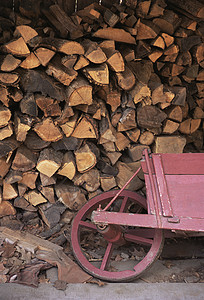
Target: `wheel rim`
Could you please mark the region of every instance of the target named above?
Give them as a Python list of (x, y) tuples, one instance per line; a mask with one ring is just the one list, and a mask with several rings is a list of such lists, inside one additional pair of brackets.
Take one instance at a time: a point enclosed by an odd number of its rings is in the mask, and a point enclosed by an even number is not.
[[(88, 257), (89, 251), (86, 247), (90, 247), (89, 242), (87, 246), (83, 241), (83, 237), (87, 234), (90, 239), (92, 234), (100, 240), (101, 236), (98, 232), (95, 224), (90, 222), (90, 215), (92, 211), (97, 209), (100, 203), (104, 207), (115, 195), (119, 191), (114, 190), (112, 191), (103, 193), (89, 200), (80, 210), (73, 221), (71, 235), (73, 253), (80, 266), (86, 271), (93, 276), (107, 281), (120, 282), (132, 280), (140, 276), (145, 270), (151, 266), (161, 253), (163, 245), (163, 234), (162, 230), (156, 229), (150, 229), (153, 238), (149, 238), (146, 233), (144, 237), (140, 233), (143, 229), (137, 229), (137, 234), (135, 235), (134, 230), (129, 228), (123, 228), (123, 235), (128, 244), (128, 248), (130, 242), (137, 247), (146, 247), (147, 249), (144, 257), (140, 260), (134, 262), (136, 264), (130, 268), (123, 270), (114, 269), (114, 260), (111, 259), (114, 257), (114, 251), (120, 251), (120, 247), (113, 243), (103, 240), (108, 243), (104, 247), (101, 261), (98, 265), (94, 265), (93, 261)], [(137, 212), (142, 209), (146, 209), (146, 199), (137, 193), (125, 190), (121, 194), (117, 201), (118, 201), (118, 211), (123, 212), (127, 211), (132, 205), (136, 205)], [(113, 210), (113, 206), (109, 209)]]

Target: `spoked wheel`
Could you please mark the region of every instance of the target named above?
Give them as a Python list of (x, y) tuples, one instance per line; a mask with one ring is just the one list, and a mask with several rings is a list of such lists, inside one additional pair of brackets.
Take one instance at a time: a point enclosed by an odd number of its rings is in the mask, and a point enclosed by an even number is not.
[[(71, 234), (72, 248), (75, 257), (81, 267), (90, 274), (105, 281), (120, 282), (130, 281), (138, 277), (157, 259), (161, 252), (163, 247), (163, 232), (159, 229), (147, 229), (135, 227), (110, 225), (106, 227), (98, 227), (91, 222), (91, 213), (98, 208), (99, 204), (103, 208), (115, 196), (118, 191), (114, 190), (112, 191), (103, 193), (89, 200), (80, 210), (73, 221)], [(107, 211), (138, 213), (146, 213), (146, 199), (140, 195), (134, 192), (124, 190)]]

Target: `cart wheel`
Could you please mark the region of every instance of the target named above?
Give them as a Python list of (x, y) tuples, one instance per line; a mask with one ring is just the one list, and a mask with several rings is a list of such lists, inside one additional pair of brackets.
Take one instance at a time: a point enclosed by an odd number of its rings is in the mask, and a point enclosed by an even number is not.
[[(109, 241), (111, 240), (103, 232), (103, 228), (99, 228), (91, 222), (91, 213), (98, 208), (100, 204), (102, 208), (117, 194), (117, 190), (103, 193), (89, 200), (79, 211), (74, 220), (72, 225), (71, 238), (73, 253), (80, 266), (87, 272), (95, 277), (99, 278), (106, 281), (119, 282), (130, 281), (140, 276), (159, 256), (163, 247), (163, 231), (159, 229), (147, 229), (135, 227), (123, 226), (117, 226), (120, 228), (119, 233), (122, 238)], [(140, 195), (134, 192), (124, 190), (108, 210), (109, 211), (140, 213), (146, 213), (146, 199)], [(113, 234), (114, 228), (111, 231)]]

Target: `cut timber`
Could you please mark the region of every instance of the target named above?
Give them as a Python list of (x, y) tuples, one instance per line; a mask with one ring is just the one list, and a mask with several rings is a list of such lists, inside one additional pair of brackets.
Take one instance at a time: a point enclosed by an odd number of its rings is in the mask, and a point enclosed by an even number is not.
[(8, 96), (9, 96), (9, 94), (8, 90), (6, 86), (0, 86), (0, 101), (7, 107), (9, 107), (9, 100), (10, 100)]
[(17, 140), (11, 137), (8, 138), (2, 141), (0, 141), (0, 158), (5, 156), (8, 155), (8, 158), (9, 156), (19, 145), (20, 144), (16, 141)]
[(147, 16), (148, 13), (150, 8), (151, 2), (151, 0), (147, 0), (149, 1), (142, 1), (138, 3), (136, 10), (137, 15), (142, 18), (145, 18), (143, 17)]
[(144, 84), (148, 84), (149, 81), (152, 73), (152, 67), (153, 67), (151, 62), (145, 60), (141, 60), (139, 61), (133, 61), (129, 63), (128, 62), (128, 67), (131, 69), (134, 74), (136, 78), (139, 82)]
[(85, 74), (91, 83), (93, 82), (94, 84), (99, 85), (105, 85), (109, 84), (109, 71), (108, 67), (106, 63), (104, 63), (98, 66), (90, 67), (85, 67), (83, 70)]
[(0, 158), (0, 179), (3, 179), (8, 172), (10, 168), (11, 163), (9, 161), (8, 163), (5, 157), (1, 157), (3, 158)]
[(18, 193), (16, 189), (13, 185), (6, 183), (4, 179), (3, 184), (3, 200), (10, 200), (15, 198), (18, 197)]
[(38, 34), (32, 27), (25, 25), (19, 25), (21, 26), (17, 26), (15, 31), (14, 33), (14, 37), (22, 37), (24, 39), (25, 43), (26, 43), (33, 38), (37, 36), (38, 36)]
[(55, 52), (49, 49), (42, 47), (40, 47), (34, 51), (34, 53), (38, 59), (42, 66), (46, 66), (48, 63), (52, 58), (55, 54)]
[(140, 134), (140, 129), (136, 128), (135, 129), (127, 131), (126, 133), (129, 139), (134, 142), (136, 143), (138, 141)]
[(194, 133), (199, 127), (201, 123), (201, 119), (193, 119), (189, 118), (187, 119), (181, 123), (179, 127), (179, 131), (184, 134), (188, 134), (187, 135)]
[(73, 41), (61, 39), (58, 39), (46, 38), (42, 40), (41, 46), (44, 47), (52, 48), (52, 50), (57, 51), (63, 53), (67, 55), (76, 55), (74, 54), (80, 55), (84, 55), (84, 51), (85, 52), (83, 47), (80, 43)]
[(84, 115), (79, 121), (75, 128), (73, 134), (72, 132), (72, 137), (79, 138), (98, 138), (98, 133), (96, 121), (88, 115)]
[(138, 82), (130, 92), (130, 94), (135, 104), (139, 103), (140, 102), (145, 98), (150, 98), (151, 94), (151, 91), (147, 85), (142, 83)]
[(9, 201), (2, 201), (0, 204), (0, 218), (5, 216), (14, 215), (16, 214), (16, 210), (15, 209)]
[(96, 150), (91, 147), (90, 148), (90, 144), (86, 144), (74, 152), (76, 160), (77, 170), (81, 173), (82, 173), (86, 172), (91, 169), (96, 165), (97, 161), (97, 156), (95, 151)]
[(6, 126), (8, 123), (11, 117), (11, 113), (9, 109), (1, 105), (0, 106), (0, 127)]
[(30, 93), (26, 94), (25, 94), (24, 98), (21, 100), (20, 105), (21, 112), (24, 114), (26, 114), (33, 117), (37, 117), (38, 113), (38, 110), (34, 96), (34, 94), (28, 94)]
[(163, 128), (163, 133), (166, 134), (171, 134), (175, 132), (179, 127), (179, 123), (175, 122), (171, 120), (165, 120)]
[(6, 85), (16, 85), (18, 83), (19, 79), (19, 75), (15, 73), (0, 73), (0, 83), (2, 83)]
[[(124, 163), (119, 161), (116, 165), (119, 171), (118, 175), (116, 177), (116, 181), (119, 188), (122, 188), (125, 183), (132, 177), (135, 172), (133, 171), (132, 170), (129, 166)], [(144, 182), (139, 179), (140, 178), (136, 176), (127, 187), (128, 190), (132, 190), (133, 191), (140, 189), (144, 186)]]
[(34, 53), (30, 53), (26, 58), (20, 65), (21, 68), (26, 69), (30, 69), (37, 68), (40, 64), (40, 62)]
[(115, 90), (111, 91), (107, 94), (107, 101), (106, 99), (107, 105), (108, 103), (111, 107), (112, 112), (115, 112), (118, 107), (120, 106), (121, 102), (121, 93), (119, 91)]
[(69, 69), (73, 69), (74, 66), (77, 60), (77, 55), (65, 55), (67, 56), (63, 56), (61, 59), (62, 64), (67, 68)]
[(66, 90), (66, 100), (69, 104), (71, 106), (75, 106), (81, 104), (88, 104), (88, 105), (92, 104), (92, 86), (88, 83), (89, 82), (81, 77), (79, 77), (69, 85)]
[(67, 86), (69, 86), (72, 81), (76, 78), (78, 74), (75, 70), (66, 68), (61, 62), (61, 58), (60, 57), (56, 57), (48, 64), (46, 72), (49, 76), (53, 76), (53, 77), (64, 85)]
[(116, 182), (115, 177), (110, 175), (104, 175), (106, 174), (100, 176), (100, 184), (103, 191), (108, 191), (117, 186)]
[(150, 21), (146, 21), (142, 20), (144, 21), (139, 21), (136, 26), (137, 30), (136, 40), (139, 40), (152, 39), (156, 38), (159, 32), (158, 28), (151, 22)]
[(182, 110), (180, 106), (176, 106), (172, 108), (167, 112), (168, 118), (172, 120), (177, 122), (181, 122), (182, 120)]
[(106, 9), (104, 15), (104, 20), (110, 27), (114, 27), (118, 22), (119, 20), (119, 16), (113, 13), (110, 9)]
[(46, 97), (42, 95), (36, 95), (35, 99), (36, 103), (40, 109), (44, 112), (44, 116), (47, 117), (51, 116), (53, 117), (57, 116), (61, 116), (61, 110), (59, 105), (58, 102), (53, 100), (52, 98)]
[(40, 150), (49, 146), (50, 142), (45, 141), (40, 138), (34, 131), (29, 131), (26, 137), (25, 144), (28, 148), (35, 151), (36, 150)]
[(43, 72), (34, 70), (28, 70), (26, 73), (21, 76), (21, 80), (20, 81), (24, 91), (29, 92), (40, 92), (44, 95), (47, 95), (52, 98), (56, 99), (60, 101), (64, 100), (64, 96), (62, 88), (60, 86), (56, 85), (56, 82), (50, 77)]
[(142, 145), (148, 145), (148, 146), (152, 144), (154, 141), (154, 134), (148, 131), (144, 131), (140, 136), (139, 141)]
[(174, 37), (173, 37), (170, 35), (166, 33), (163, 33), (161, 34), (165, 42), (167, 48), (174, 43)]
[(171, 10), (167, 10), (167, 8), (164, 12), (164, 15), (158, 18), (153, 19), (153, 23), (158, 26), (161, 30), (162, 31), (170, 35), (173, 35), (174, 31), (177, 29), (180, 24), (181, 20), (176, 13)]
[(67, 207), (72, 210), (76, 210), (77, 211), (86, 203), (86, 199), (80, 188), (72, 185), (70, 184), (66, 184), (60, 183), (55, 186), (55, 191), (59, 201), (61, 202)]
[(59, 126), (63, 129), (62, 130), (67, 138), (70, 137), (74, 130), (77, 122), (78, 116), (77, 112), (73, 117), (69, 118), (69, 120), (61, 125)]
[(128, 147), (128, 154), (131, 159), (133, 162), (140, 161), (142, 159), (143, 153), (143, 152), (145, 149), (150, 150), (150, 147), (146, 145), (135, 144), (137, 145), (135, 145), (133, 144)]
[(163, 136), (159, 137), (156, 137), (155, 139), (155, 143), (154, 152), (157, 153), (182, 153), (184, 148), (186, 144), (186, 140), (185, 137), (179, 136)]
[(58, 170), (57, 174), (64, 176), (65, 176), (71, 180), (74, 178), (76, 171), (76, 166), (74, 156), (72, 152), (70, 151), (68, 151), (64, 154), (60, 169)]
[(12, 169), (24, 172), (28, 171), (32, 169), (36, 166), (36, 158), (32, 151), (23, 145), (22, 144), (17, 150), (16, 154), (12, 163)]
[(163, 55), (163, 51), (158, 50), (153, 52), (149, 55), (148, 54), (149, 59), (154, 63)]
[(38, 172), (30, 171), (28, 172), (24, 172), (23, 175), (22, 179), (18, 183), (26, 186), (31, 189), (35, 189), (36, 187), (36, 183), (35, 185), (38, 176)]
[(69, 118), (74, 116), (74, 112), (72, 108), (73, 107), (70, 107), (66, 102), (62, 111), (62, 113), (60, 117), (56, 119), (56, 123), (54, 124), (58, 123), (56, 124), (61, 125), (63, 124), (69, 120)]
[(54, 176), (50, 177), (49, 177), (44, 174), (40, 173), (40, 178), (42, 186), (45, 187), (43, 186), (48, 186), (56, 184), (56, 178)]
[(117, 82), (119, 86), (120, 87), (125, 90), (131, 90), (135, 84), (135, 77), (131, 70), (126, 66), (125, 65), (125, 70), (124, 72), (120, 72), (116, 73)]
[(107, 59), (106, 55), (105, 54), (101, 48), (100, 48), (96, 42), (93, 42), (89, 40), (84, 40), (83, 45), (85, 50), (85, 54), (84, 55), (87, 59), (93, 63), (98, 64), (104, 63)]
[(74, 181), (74, 185), (81, 186), (87, 190), (89, 192), (93, 192), (97, 190), (100, 186), (99, 177), (99, 171), (95, 168), (94, 168), (83, 174), (77, 174), (74, 178), (73, 183)]
[(165, 45), (164, 38), (161, 36), (159, 36), (155, 38), (151, 43), (152, 46), (157, 47), (163, 50), (165, 49)]
[(135, 114), (135, 110), (131, 108), (127, 108), (123, 113), (119, 121), (118, 125), (117, 130), (121, 132), (122, 131), (130, 130), (131, 129), (136, 128), (136, 121)]
[[(114, 132), (114, 130), (113, 126), (112, 126), (110, 121), (108, 115), (106, 117), (102, 117), (100, 122), (99, 123), (100, 140), (103, 139), (105, 140), (105, 143), (109, 141), (115, 142), (116, 140)], [(102, 143), (101, 141), (100, 143)]]
[(24, 197), (26, 200), (34, 206), (36, 206), (43, 203), (45, 203), (48, 201), (42, 196), (43, 195), (36, 190), (32, 190), (34, 191), (31, 191), (25, 194)]
[(118, 161), (122, 154), (119, 152), (113, 151), (115, 152), (106, 152), (106, 155), (109, 159), (112, 165), (116, 165), (114, 164)]
[(18, 59), (13, 56), (14, 55), (9, 54), (4, 57), (3, 58), (1, 61), (0, 66), (1, 64), (0, 70), (5, 72), (9, 72), (13, 71), (20, 65), (21, 61), (21, 60)]
[(40, 152), (40, 155), (36, 167), (39, 172), (44, 174), (49, 177), (50, 177), (56, 173), (56, 172), (60, 167), (62, 162), (63, 156), (64, 155), (60, 152), (58, 152), (51, 148), (46, 148)]
[(204, 9), (203, 5), (200, 1), (194, 0), (190, 0), (187, 2), (184, 0), (176, 1), (178, 0), (170, 0), (169, 2), (176, 7), (187, 12), (195, 17), (204, 19)]
[(76, 70), (76, 71), (81, 69), (89, 65), (89, 63), (88, 59), (86, 59), (83, 55), (79, 55), (81, 56), (78, 58), (78, 60), (74, 66), (74, 70)]
[(155, 106), (149, 105), (148, 105), (138, 109), (137, 114), (137, 119), (138, 125), (144, 128), (160, 128), (162, 124), (162, 122), (166, 119), (167, 115), (165, 113)]
[(129, 33), (122, 29), (107, 27), (109, 28), (100, 29), (93, 34), (94, 37), (96, 37), (104, 39), (113, 40), (119, 42), (131, 44), (136, 44), (135, 38)]
[(55, 202), (54, 188), (51, 186), (41, 186), (39, 190), (41, 193), (50, 203), (54, 204)]
[(127, 139), (125, 135), (120, 132), (117, 132), (116, 135), (116, 140), (115, 144), (118, 151), (121, 151), (128, 147), (128, 146), (130, 143), (129, 139), (128, 138)]
[(107, 63), (111, 69), (112, 70), (115, 72), (123, 72), (125, 70), (125, 66), (123, 58), (120, 52), (119, 51), (112, 48), (108, 48), (110, 49), (104, 49), (104, 51), (108, 59), (107, 58)]
[(0, 128), (0, 140), (4, 140), (6, 138), (10, 137), (13, 133), (13, 129), (11, 123), (8, 124), (8, 125), (2, 128)]
[(25, 42), (23, 38), (21, 36), (19, 39), (12, 41), (4, 45), (3, 48), (7, 53), (11, 53), (11, 54), (16, 56), (23, 57), (28, 56), (30, 53), (30, 51)]
[(195, 55), (198, 63), (203, 69), (204, 67), (204, 43), (202, 43), (195, 48), (197, 48), (196, 51)]
[(50, 142), (55, 142), (61, 139), (62, 139), (63, 136), (58, 127), (54, 125), (54, 124), (51, 118), (47, 118), (42, 121), (38, 123), (34, 126), (34, 131), (39, 135), (42, 140)]

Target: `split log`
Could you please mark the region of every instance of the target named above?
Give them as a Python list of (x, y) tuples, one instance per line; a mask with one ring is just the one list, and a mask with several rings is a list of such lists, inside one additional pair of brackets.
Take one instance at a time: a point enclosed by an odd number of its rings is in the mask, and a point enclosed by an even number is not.
[(43, 121), (38, 123), (34, 126), (34, 130), (39, 136), (42, 140), (50, 142), (55, 142), (61, 139), (63, 136), (58, 127), (54, 125), (54, 124), (51, 118), (45, 118)]
[(42, 203), (46, 203), (47, 201), (37, 190), (33, 190), (29, 192), (24, 195), (24, 198), (30, 203), (34, 206), (36, 206)]
[(0, 58), (1, 63), (0, 61), (0, 63), (1, 67), (0, 65), (0, 70), (5, 72), (9, 72), (13, 71), (20, 65), (21, 61), (21, 60), (14, 57), (13, 55), (9, 54), (8, 55), (1, 57)]
[(41, 186), (38, 188), (41, 193), (50, 203), (55, 204), (55, 199), (54, 188), (51, 186)]
[(58, 170), (57, 174), (64, 176), (65, 176), (71, 180), (73, 179), (76, 173), (76, 166), (74, 156), (72, 152), (70, 151), (69, 151), (64, 154), (60, 169)]
[(106, 63), (104, 63), (96, 67), (86, 67), (83, 69), (84, 73), (87, 77), (91, 83), (93, 83), (97, 85), (105, 85), (109, 84), (109, 71), (108, 67)]
[(78, 121), (78, 125), (77, 123), (76, 127), (71, 135), (72, 137), (79, 138), (95, 138), (95, 140), (98, 136), (98, 132), (97, 128), (96, 121), (89, 116), (87, 115), (83, 115)]
[(151, 92), (148, 86), (145, 84), (138, 82), (130, 92), (130, 94), (135, 104), (139, 103), (140, 102), (145, 98), (150, 98), (151, 94)]
[(82, 44), (85, 50), (85, 54), (84, 55), (87, 59), (93, 63), (98, 64), (104, 63), (107, 59), (106, 55), (96, 42), (93, 42), (89, 40), (84, 40)]
[(16, 170), (24, 172), (29, 171), (35, 167), (36, 165), (36, 157), (34, 153), (29, 149), (23, 145), (18, 148), (15, 156), (11, 166), (13, 170)]
[(86, 142), (86, 144), (74, 152), (76, 161), (77, 170), (81, 173), (83, 173), (88, 171), (93, 168), (96, 164), (97, 163), (98, 151), (97, 147), (90, 143), (88, 145)]
[(23, 179), (19, 180), (19, 184), (25, 185), (26, 186), (30, 188), (31, 189), (35, 189), (36, 187), (36, 181), (38, 176), (38, 172), (30, 171), (28, 172), (24, 172), (22, 176), (22, 178)]
[(116, 74), (117, 82), (120, 88), (124, 89), (125, 90), (131, 90), (135, 84), (135, 77), (131, 70), (126, 66), (124, 72), (117, 72)]
[(104, 174), (100, 176), (100, 184), (103, 191), (108, 191), (116, 187), (117, 186), (115, 177), (110, 175), (106, 175)]
[(47, 117), (51, 116), (53, 117), (57, 116), (61, 116), (61, 112), (62, 113), (59, 105), (57, 101), (55, 101), (51, 98), (46, 97), (42, 95), (36, 95), (35, 98), (36, 103), (40, 109), (44, 112), (44, 116)]
[(135, 38), (129, 33), (122, 29), (107, 27), (109, 28), (100, 29), (93, 34), (94, 37), (96, 37), (104, 39), (114, 40), (114, 41), (126, 43), (131, 44), (136, 44)]
[(118, 151), (121, 151), (128, 147), (128, 146), (130, 143), (129, 139), (128, 138), (127, 139), (125, 135), (120, 132), (117, 132), (116, 135), (116, 140), (115, 144)]
[(142, 21), (138, 21), (136, 25), (137, 31), (136, 40), (139, 40), (152, 39), (156, 38), (159, 32), (159, 30), (153, 23), (149, 21), (144, 21), (144, 20)]
[(127, 108), (123, 113), (118, 124), (117, 130), (120, 132), (123, 131), (129, 130), (135, 128), (136, 128), (135, 111), (135, 110), (131, 108)]
[(163, 136), (159, 137), (156, 137), (155, 139), (155, 143), (154, 152), (157, 153), (182, 153), (184, 148), (186, 144), (186, 140), (185, 137), (179, 136)]
[(173, 121), (169, 120), (165, 120), (163, 128), (163, 133), (166, 134), (172, 134), (177, 131), (177, 130), (179, 127), (179, 123), (177, 123)]
[(135, 129), (127, 131), (126, 133), (129, 139), (134, 142), (136, 143), (138, 141), (140, 134), (140, 129), (136, 128)]
[(123, 58), (120, 52), (114, 49), (110, 48), (108, 49), (104, 49), (104, 51), (107, 57), (107, 63), (111, 69), (112, 70), (115, 72), (123, 72), (125, 70), (125, 66)]
[(2, 201), (0, 204), (0, 217), (8, 216), (10, 215), (14, 215), (16, 214), (16, 210), (15, 209), (9, 201)]
[(99, 177), (99, 171), (95, 168), (94, 168), (83, 174), (78, 174), (73, 178), (74, 185), (81, 186), (87, 190), (89, 192), (93, 192), (97, 190), (100, 186)]
[(107, 94), (107, 98), (106, 101), (111, 107), (112, 112), (115, 112), (118, 107), (120, 106), (121, 102), (121, 93), (119, 91), (115, 90), (112, 91), (111, 91)]
[(84, 51), (85, 52), (83, 47), (80, 43), (70, 40), (61, 39), (53, 38), (44, 38), (40, 43), (39, 47), (43, 47), (51, 49), (51, 50), (63, 53), (67, 55), (76, 55), (74, 54), (80, 55), (84, 55)]
[(201, 119), (193, 119), (189, 118), (187, 119), (181, 123), (179, 127), (179, 131), (184, 134), (191, 134), (195, 132), (196, 132), (196, 131), (199, 127), (201, 123)]
[(9, 100), (10, 100), (8, 96), (9, 96), (9, 94), (8, 90), (6, 86), (0, 86), (0, 101), (7, 107), (9, 107)]
[(71, 106), (75, 106), (81, 104), (88, 104), (88, 105), (92, 104), (92, 87), (86, 80), (81, 77), (78, 77), (77, 80), (74, 81), (67, 87), (66, 92), (66, 100), (69, 104)]
[(3, 85), (14, 86), (18, 83), (19, 79), (19, 75), (15, 73), (0, 73), (0, 83), (5, 84)]
[(58, 152), (51, 148), (46, 148), (40, 152), (40, 154), (39, 158), (37, 162), (37, 166), (36, 167), (39, 172), (49, 177), (53, 176), (60, 167), (62, 162), (63, 156), (64, 155), (60, 152)]
[(188, 1), (188, 3), (187, 4), (185, 0), (178, 1), (174, 0), (170, 0), (169, 2), (176, 7), (180, 8), (183, 12), (183, 10), (186, 11), (196, 17), (200, 18), (204, 18), (204, 8), (201, 2), (197, 1), (198, 0), (192, 1), (193, 0)]
[(55, 52), (49, 49), (42, 47), (37, 48), (34, 52), (34, 53), (38, 59), (41, 65), (43, 66), (47, 66), (47, 65), (51, 59), (52, 59), (55, 54)]
[(159, 27), (161, 31), (170, 35), (173, 35), (174, 31), (177, 29), (181, 22), (181, 20), (175, 12), (166, 9), (164, 12), (163, 16), (162, 16), (158, 18), (153, 19), (153, 23)]
[(142, 127), (147, 129), (150, 128), (156, 128), (161, 127), (162, 123), (166, 118), (167, 116), (165, 113), (155, 106), (148, 105), (150, 106), (145, 106), (138, 109), (137, 115), (137, 119), (138, 125)]
[(3, 184), (3, 200), (10, 200), (16, 198), (18, 195), (18, 193), (16, 189), (13, 185), (6, 183), (4, 179)]
[(63, 122), (62, 126), (61, 124), (60, 126), (62, 130), (67, 138), (71, 136), (76, 126), (76, 125), (78, 118), (78, 114), (76, 113), (73, 117), (69, 118), (70, 119), (66, 122)]
[(36, 55), (34, 53), (30, 53), (26, 58), (20, 65), (21, 68), (25, 69), (29, 69), (38, 68), (36, 67), (40, 66), (40, 62)]
[(3, 179), (8, 172), (10, 168), (11, 163), (9, 161), (8, 163), (5, 157), (1, 157), (3, 158), (0, 158), (0, 179)]
[(150, 147), (146, 145), (138, 145), (140, 144), (133, 145), (135, 144), (128, 146), (128, 152), (129, 156), (133, 162), (138, 161), (140, 161), (142, 159), (143, 151), (146, 149), (150, 150)]
[(153, 133), (148, 131), (143, 131), (145, 132), (141, 133), (139, 140), (140, 144), (144, 145), (148, 145), (148, 146), (152, 144), (153, 144), (154, 140), (154, 135)]
[(37, 117), (38, 113), (38, 110), (34, 96), (34, 94), (28, 94), (30, 93), (26, 94), (23, 98), (20, 103), (20, 108), (22, 113), (25, 114), (29, 115), (30, 116)]
[(12, 136), (13, 132), (13, 128), (10, 122), (8, 125), (2, 128), (0, 128), (0, 140), (4, 140), (4, 139), (9, 137)]
[(37, 36), (38, 36), (38, 33), (31, 27), (27, 25), (19, 25), (21, 26), (17, 26), (14, 32), (14, 36), (15, 38), (22, 37), (24, 39), (25, 43), (30, 42), (28, 41)]
[(79, 70), (89, 65), (89, 63), (88, 59), (87, 59), (82, 55), (80, 55), (78, 59), (78, 60), (74, 66), (74, 70), (78, 71)]
[(56, 178), (54, 176), (50, 177), (49, 177), (42, 173), (40, 173), (40, 178), (42, 186), (45, 187), (43, 186), (48, 186), (56, 184)]
[(86, 203), (86, 199), (84, 194), (82, 193), (80, 188), (77, 187), (70, 184), (66, 184), (58, 183), (55, 187), (55, 191), (59, 201), (61, 202), (67, 207), (72, 210), (76, 210), (77, 211)]
[(3, 46), (3, 50), (8, 53), (12, 53), (10, 54), (21, 57), (25, 57), (29, 55), (30, 53), (30, 51), (25, 42), (23, 38), (21, 37), (16, 40), (12, 41), (8, 43)]
[(34, 131), (29, 131), (26, 137), (25, 144), (27, 147), (28, 148), (35, 151), (37, 150), (37, 151), (45, 148), (49, 146), (50, 144), (50, 142), (45, 141), (40, 138)]
[(4, 156), (8, 155), (9, 158), (9, 154), (12, 154), (15, 149), (19, 146), (19, 143), (12, 137), (10, 137), (2, 141), (0, 141), (0, 158), (4, 157)]

